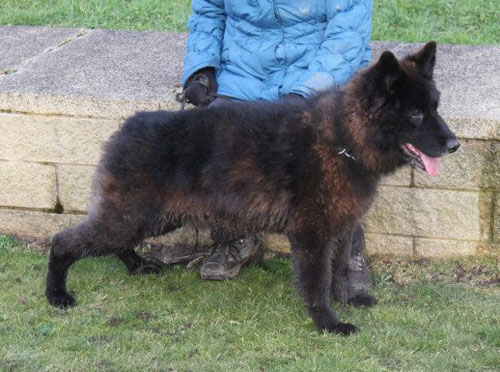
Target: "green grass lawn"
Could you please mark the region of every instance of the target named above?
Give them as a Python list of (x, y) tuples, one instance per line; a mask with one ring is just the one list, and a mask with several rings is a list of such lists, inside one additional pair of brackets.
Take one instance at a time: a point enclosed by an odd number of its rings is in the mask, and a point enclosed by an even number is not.
[[(373, 40), (418, 41), (422, 42), (434, 39), (441, 43), (494, 44), (500, 43), (500, 7), (497, 0), (434, 0), (418, 1), (396, 0), (374, 0)], [(32, 25), (143, 30), (186, 31), (186, 24), (190, 11), (191, 0), (0, 0), (0, 24), (19, 25)]]
[(70, 271), (68, 285), (76, 294), (80, 305), (67, 311), (58, 310), (48, 305), (43, 294), (47, 260), (44, 253), (0, 235), (0, 371), (51, 371), (101, 371), (201, 371), (406, 371), (475, 371), (498, 371), (500, 364), (500, 290), (498, 283), (500, 260), (492, 258), (482, 258), (429, 262), (378, 258), (371, 261), (379, 305), (369, 309), (336, 306), (342, 319), (357, 324), (362, 332), (350, 337), (317, 333), (293, 287), (290, 260), (273, 258), (265, 267), (247, 267), (236, 280), (225, 282), (201, 281), (197, 272), (179, 268), (170, 269), (162, 276), (130, 277), (118, 260), (109, 258), (81, 260)]

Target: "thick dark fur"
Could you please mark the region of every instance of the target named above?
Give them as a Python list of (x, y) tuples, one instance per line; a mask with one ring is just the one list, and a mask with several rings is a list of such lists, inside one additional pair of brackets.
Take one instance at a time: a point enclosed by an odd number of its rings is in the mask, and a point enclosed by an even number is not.
[[(347, 334), (356, 331), (355, 325), (340, 322), (332, 307), (330, 294), (332, 279), (337, 298), (344, 299), (346, 290), (345, 275), (352, 232), (372, 203), (380, 177), (410, 162), (401, 149), (401, 143), (411, 142), (429, 155), (438, 156), (451, 152), (449, 142), (455, 138), (436, 111), (438, 94), (432, 79), (436, 46), (432, 41), (418, 53), (398, 62), (392, 53), (386, 51), (375, 65), (361, 72), (343, 90), (324, 92), (301, 106), (282, 103), (245, 103), (179, 112), (144, 112), (131, 117), (107, 144), (96, 176), (93, 202), (86, 221), (54, 236), (51, 249), (46, 294), (51, 305), (62, 307), (75, 305), (75, 298), (66, 291), (66, 275), (71, 264), (82, 258), (116, 253), (131, 273), (160, 272), (160, 265), (146, 261), (134, 252), (133, 247), (145, 238), (166, 233), (186, 224), (202, 227), (221, 226), (241, 232), (271, 231), (284, 233), (290, 238), (299, 291), (305, 301), (309, 313), (318, 329)], [(416, 123), (414, 113), (417, 108), (425, 113), (424, 119)], [(354, 159), (339, 153), (344, 148)]]

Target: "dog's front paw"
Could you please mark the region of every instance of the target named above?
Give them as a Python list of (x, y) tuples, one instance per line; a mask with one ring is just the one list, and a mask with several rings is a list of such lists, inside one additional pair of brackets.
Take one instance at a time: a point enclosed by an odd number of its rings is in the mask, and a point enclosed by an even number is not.
[(358, 332), (359, 330), (355, 325), (348, 323), (340, 323), (340, 322), (330, 326), (327, 330), (330, 332), (339, 334), (345, 336)]
[(48, 300), (51, 305), (62, 309), (75, 306), (76, 304), (76, 300), (73, 296), (66, 292), (56, 291), (49, 291), (46, 295)]
[(347, 303), (352, 305), (356, 307), (370, 307), (375, 305), (378, 301), (374, 296), (367, 294), (357, 294), (357, 295), (347, 300)]

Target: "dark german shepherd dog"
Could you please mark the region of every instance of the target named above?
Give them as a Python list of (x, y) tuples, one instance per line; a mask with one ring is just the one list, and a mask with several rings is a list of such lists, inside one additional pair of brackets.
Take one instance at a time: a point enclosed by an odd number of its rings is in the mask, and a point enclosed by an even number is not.
[(340, 322), (331, 305), (331, 287), (341, 299), (346, 288), (345, 274), (352, 233), (373, 201), (380, 178), (409, 163), (433, 175), (438, 173), (438, 157), (454, 152), (460, 144), (437, 112), (439, 95), (432, 78), (435, 61), (436, 42), (429, 42), (418, 52), (398, 61), (390, 51), (384, 51), (377, 63), (357, 74), (353, 81), (340, 90), (323, 92), (300, 106), (284, 102), (268, 103), (244, 103), (178, 112), (144, 112), (129, 118), (107, 144), (95, 178), (93, 201), (86, 221), (55, 235), (52, 240), (46, 294), (50, 304), (60, 307), (75, 306), (75, 298), (66, 291), (66, 279), (69, 266), (81, 258), (116, 254), (132, 274), (160, 272), (162, 266), (146, 261), (134, 252), (134, 246), (146, 238), (166, 233), (187, 224), (203, 227), (220, 226), (240, 232), (272, 231), (286, 234), (290, 240), (299, 291), (318, 330), (347, 334), (357, 331), (354, 325)]

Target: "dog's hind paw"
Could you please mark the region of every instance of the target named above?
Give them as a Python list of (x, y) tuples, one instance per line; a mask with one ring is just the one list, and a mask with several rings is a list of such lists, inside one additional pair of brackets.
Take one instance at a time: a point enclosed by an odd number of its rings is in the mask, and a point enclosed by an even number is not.
[(55, 291), (51, 292), (47, 292), (46, 296), (48, 300), (51, 305), (62, 309), (75, 306), (76, 304), (76, 300), (73, 296), (66, 292), (62, 292)]
[(336, 324), (330, 327), (329, 327), (328, 331), (334, 333), (335, 333), (346, 336), (355, 333), (359, 331), (359, 330), (355, 325), (348, 323), (336, 323)]
[(349, 299), (348, 299), (347, 303), (359, 308), (364, 307), (370, 307), (376, 305), (378, 301), (374, 296), (367, 294), (357, 294), (357, 295)]

